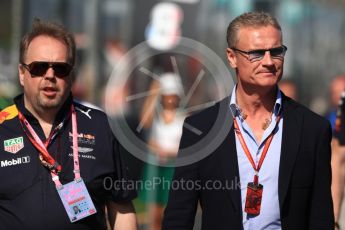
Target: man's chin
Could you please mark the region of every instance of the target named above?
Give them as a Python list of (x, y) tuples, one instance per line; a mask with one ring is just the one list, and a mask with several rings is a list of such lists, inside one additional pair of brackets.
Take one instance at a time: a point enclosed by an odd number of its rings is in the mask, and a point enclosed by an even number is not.
[(41, 108), (47, 110), (55, 110), (59, 108), (62, 104), (61, 100), (44, 100), (39, 103)]
[(261, 80), (257, 82), (258, 85), (264, 88), (268, 88), (275, 87), (278, 83), (278, 78), (276, 77), (271, 77), (273, 78), (259, 79)]

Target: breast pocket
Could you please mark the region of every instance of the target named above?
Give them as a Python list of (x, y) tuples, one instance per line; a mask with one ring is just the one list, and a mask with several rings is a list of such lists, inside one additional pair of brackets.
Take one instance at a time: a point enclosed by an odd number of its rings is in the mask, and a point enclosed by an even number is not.
[(314, 164), (315, 158), (314, 160), (315, 153), (311, 150), (303, 150), (305, 151), (300, 151), (297, 157), (293, 171), (291, 183), (291, 187), (296, 188), (308, 188), (312, 186), (314, 175), (315, 166)]

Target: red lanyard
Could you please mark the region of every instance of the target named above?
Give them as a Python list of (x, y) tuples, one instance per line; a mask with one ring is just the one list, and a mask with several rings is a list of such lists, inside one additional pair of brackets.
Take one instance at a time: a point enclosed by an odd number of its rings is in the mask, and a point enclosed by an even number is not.
[(265, 144), (261, 157), (260, 157), (258, 165), (256, 166), (251, 154), (246, 144), (235, 117), (234, 120), (234, 126), (236, 134), (239, 140), (246, 155), (252, 166), (255, 171), (254, 180), (253, 182), (256, 184), (259, 184), (258, 179), (258, 174), (261, 167), (266, 156), (270, 145), (274, 136), (274, 131), (277, 126), (279, 123), (281, 117), (279, 115), (276, 120), (276, 125), (275, 127), (267, 139), (265, 143)]
[[(40, 153), (44, 161), (46, 162), (46, 166), (50, 169), (53, 180), (57, 187), (61, 187), (62, 185), (59, 179), (58, 173), (61, 171), (61, 166), (48, 152), (47, 148), (49, 144), (52, 139), (63, 126), (64, 121), (59, 124), (54, 130), (47, 140), (43, 143), (34, 130), (30, 124), (22, 114), (23, 113), (19, 112), (19, 117), (21, 124), (25, 126), (29, 132), (29, 134), (24, 128), (24, 130), (30, 141), (36, 148)], [(77, 125), (76, 114), (74, 106), (71, 106), (72, 122), (73, 148), (73, 154), (74, 170), (75, 180), (80, 180), (80, 173), (78, 153), (78, 142)]]

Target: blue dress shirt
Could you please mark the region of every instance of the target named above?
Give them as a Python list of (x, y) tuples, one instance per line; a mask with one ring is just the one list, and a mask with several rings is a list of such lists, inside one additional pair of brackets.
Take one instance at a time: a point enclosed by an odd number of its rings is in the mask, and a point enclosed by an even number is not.
[(281, 224), (278, 191), (278, 180), (280, 160), (282, 136), (283, 118), (282, 116), (277, 127), (276, 126), (276, 118), (282, 107), (282, 99), (280, 90), (278, 89), (277, 97), (272, 115), (272, 122), (264, 132), (263, 136), (259, 144), (256, 140), (254, 134), (249, 126), (241, 115), (239, 108), (236, 103), (236, 85), (231, 93), (230, 107), (232, 114), (236, 119), (243, 137), (256, 165), (257, 165), (260, 159), (266, 140), (273, 130), (275, 134), (272, 141), (259, 173), (259, 183), (263, 185), (263, 191), (260, 215), (256, 216), (249, 215), (244, 211), (247, 188), (247, 184), (254, 181), (253, 180), (255, 172), (242, 147), (237, 135), (235, 135), (241, 187), (241, 196), (243, 216), (243, 230), (281, 230)]

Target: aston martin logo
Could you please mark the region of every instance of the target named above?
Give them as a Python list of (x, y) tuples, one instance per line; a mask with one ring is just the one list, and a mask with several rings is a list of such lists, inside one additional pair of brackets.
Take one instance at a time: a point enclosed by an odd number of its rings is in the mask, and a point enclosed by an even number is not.
[[(80, 147), (78, 147), (78, 152), (82, 153), (86, 153), (91, 152), (94, 150), (92, 148)], [(69, 146), (72, 148), (73, 150), (73, 146)]]

